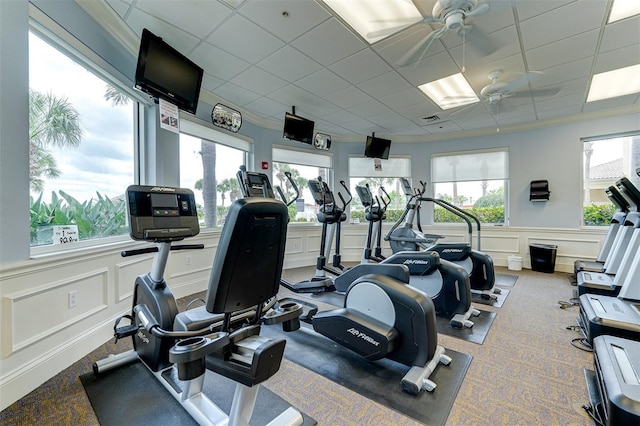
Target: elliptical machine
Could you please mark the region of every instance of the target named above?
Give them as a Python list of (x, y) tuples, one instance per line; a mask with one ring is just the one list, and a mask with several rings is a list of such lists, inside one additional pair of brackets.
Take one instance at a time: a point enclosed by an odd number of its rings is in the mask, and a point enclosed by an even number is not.
[[(386, 209), (391, 199), (382, 186), (380, 189), (384, 194), (384, 196), (373, 196), (368, 184), (365, 186), (356, 185), (356, 192), (365, 209), (365, 218), (368, 222), (368, 231), (362, 258), (361, 263), (367, 263), (370, 261), (379, 262), (383, 261), (386, 257), (382, 255), (381, 241), (382, 239), (382, 223), (386, 217)], [(371, 247), (375, 242), (375, 248)]]
[[(333, 193), (320, 176), (317, 180), (312, 179), (308, 181), (308, 187), (311, 192), (315, 202), (319, 209), (317, 216), (318, 221), (322, 224), (320, 251), (316, 261), (316, 269), (315, 274), (311, 279), (293, 284), (290, 289), (295, 292), (306, 293), (315, 293), (335, 290), (333, 279), (327, 276), (327, 272), (337, 277), (341, 275), (346, 269), (341, 262), (340, 247), (341, 225), (346, 219), (345, 210), (353, 198), (345, 182), (340, 180), (341, 185), (349, 196), (347, 201), (341, 192), (337, 192), (343, 206), (338, 206)], [(330, 255), (332, 242), (335, 235), (336, 244), (332, 262), (332, 266), (327, 265), (327, 260)]]
[[(414, 197), (413, 205), (419, 205), (423, 202), (430, 202), (441, 207), (459, 217), (466, 223), (469, 237), (469, 242), (437, 242), (428, 246), (424, 243), (425, 239), (418, 236), (412, 237), (406, 234), (406, 229), (411, 229), (406, 225), (402, 228), (398, 227), (405, 215), (398, 220), (390, 230), (385, 238), (388, 240), (394, 253), (401, 251), (416, 251), (425, 250), (438, 252), (441, 258), (461, 266), (468, 272), (470, 280), (471, 292), (478, 294), (484, 299), (491, 300), (496, 300), (501, 290), (495, 286), (495, 272), (492, 258), (487, 254), (480, 251), (481, 238), (480, 234), (481, 228), (480, 221), (472, 214), (446, 201), (422, 196), (426, 184), (422, 183), (423, 190), (415, 192), (420, 196)], [(476, 249), (472, 249), (473, 229), (471, 221), (475, 222), (477, 227), (476, 242)], [(405, 191), (411, 187), (406, 178), (401, 178)]]
[[(131, 237), (136, 240), (155, 242), (157, 247), (126, 252), (122, 256), (155, 252), (150, 272), (138, 277), (135, 281), (132, 312), (117, 320), (114, 329), (116, 339), (132, 336), (134, 349), (96, 362), (93, 367), (95, 375), (139, 359), (153, 375), (198, 423), (205, 425), (248, 424), (254, 408), (259, 384), (277, 372), (283, 356), (286, 340), (271, 339), (260, 336), (260, 324), (281, 323), (285, 331), (297, 330), (302, 307), (294, 303), (278, 303), (275, 299), (278, 290), (283, 261), (287, 219), (286, 207), (278, 201), (262, 198), (237, 200), (232, 204), (223, 228), (212, 270), (204, 307), (178, 313), (175, 299), (163, 276), (170, 251), (195, 247), (191, 246), (172, 246), (173, 242), (198, 235), (199, 227), (194, 196), (189, 189), (133, 185), (127, 189), (126, 196)], [(230, 413), (225, 413), (202, 393), (206, 368), (238, 382)], [(290, 407), (269, 424), (302, 424), (302, 415)], [(130, 319), (131, 325), (119, 326), (122, 318)]]

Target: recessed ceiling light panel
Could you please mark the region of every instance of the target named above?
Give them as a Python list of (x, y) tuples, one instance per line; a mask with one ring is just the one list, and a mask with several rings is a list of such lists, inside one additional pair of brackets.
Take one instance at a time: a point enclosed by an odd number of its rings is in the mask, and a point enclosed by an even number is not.
[(439, 106), (444, 110), (455, 108), (461, 106), (479, 102), (479, 99), (462, 74), (459, 73), (454, 75), (428, 83), (419, 86), (419, 88)]
[(366, 40), (370, 44), (389, 36), (423, 19), (422, 15), (411, 1), (403, 0), (322, 0), (329, 7)]
[(597, 74), (593, 76), (587, 100), (589, 102), (616, 97), (640, 92), (640, 64), (631, 66)]

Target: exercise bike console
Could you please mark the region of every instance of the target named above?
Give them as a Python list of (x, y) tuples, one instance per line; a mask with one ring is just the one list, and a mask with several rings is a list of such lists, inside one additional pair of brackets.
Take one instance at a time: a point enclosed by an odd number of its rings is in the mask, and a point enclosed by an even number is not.
[(132, 239), (158, 242), (165, 241), (176, 241), (197, 235), (199, 231), (199, 227), (195, 200), (193, 192), (187, 189), (166, 187), (134, 185), (127, 190), (127, 203), (130, 227), (130, 235)]

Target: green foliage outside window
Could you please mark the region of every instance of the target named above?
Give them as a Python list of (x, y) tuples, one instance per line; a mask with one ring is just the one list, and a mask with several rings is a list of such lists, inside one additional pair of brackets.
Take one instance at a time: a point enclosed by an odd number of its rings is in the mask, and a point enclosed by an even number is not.
[(584, 207), (583, 212), (583, 218), (585, 226), (607, 226), (610, 224), (611, 218), (614, 213), (616, 209), (613, 204), (609, 204), (601, 205), (592, 204)]
[(97, 193), (97, 201), (93, 199), (81, 202), (61, 190), (57, 193), (52, 191), (51, 203), (42, 202), (42, 193), (36, 200), (31, 196), (30, 205), (30, 238), (32, 246), (48, 244), (52, 244), (53, 230), (53, 225), (77, 225), (79, 240), (105, 237), (126, 234), (128, 230), (126, 223), (126, 207), (123, 196), (112, 199)]

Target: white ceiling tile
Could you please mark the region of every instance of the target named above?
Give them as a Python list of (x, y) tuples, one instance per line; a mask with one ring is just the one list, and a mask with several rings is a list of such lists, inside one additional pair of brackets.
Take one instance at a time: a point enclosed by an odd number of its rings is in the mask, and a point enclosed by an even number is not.
[(412, 88), (404, 91), (394, 93), (390, 95), (383, 97), (379, 98), (382, 103), (386, 105), (391, 109), (396, 110), (409, 106), (417, 104), (421, 104), (426, 103), (428, 99), (426, 95), (420, 90), (416, 88)]
[(576, 1), (574, 0), (560, 0), (552, 1), (530, 0), (519, 0), (513, 3), (513, 4), (517, 11), (518, 17), (520, 21), (524, 21), (541, 14), (560, 8), (565, 5)]
[(286, 86), (273, 92), (269, 93), (267, 97), (282, 104), (294, 106), (298, 104), (312, 102), (317, 99), (317, 96), (292, 84)]
[(580, 59), (589, 57), (595, 55), (595, 47), (599, 34), (598, 30), (588, 32), (584, 33), (536, 48), (527, 51), (526, 58), (530, 68), (534, 70), (543, 69)]
[(367, 46), (358, 38), (354, 37), (353, 33), (347, 29), (336, 19), (332, 18), (319, 25), (292, 42), (291, 45), (303, 52), (321, 64), (327, 66), (332, 64), (353, 54)]
[(287, 45), (281, 49), (262, 60), (257, 65), (261, 68), (290, 82), (294, 82), (316, 71), (320, 70), (322, 66), (310, 58), (291, 46)]
[(232, 11), (222, 3), (202, 0), (176, 1), (166, 1), (162, 2), (162, 7), (157, 7), (157, 0), (138, 0), (135, 4), (136, 7), (154, 16), (202, 39), (206, 37), (209, 33), (231, 15)]
[(373, 116), (392, 111), (392, 110), (377, 100), (373, 100), (353, 107), (349, 110), (362, 118), (369, 119)]
[(296, 85), (303, 87), (310, 92), (320, 97), (324, 97), (328, 95), (349, 87), (349, 83), (332, 72), (326, 69), (323, 69), (308, 76), (296, 81)]
[(460, 72), (458, 67), (451, 57), (449, 53), (445, 51), (431, 56), (421, 62), (400, 68), (398, 72), (415, 87), (425, 83), (447, 77)]
[(205, 68), (207, 73), (215, 77), (226, 81), (248, 68), (250, 64), (208, 43), (201, 43), (192, 53), (191, 57), (194, 62)]
[[(601, 100), (593, 102), (585, 103), (583, 110), (586, 112), (591, 111), (596, 111), (604, 108), (608, 109), (615, 108), (637, 104), (638, 100), (638, 93), (607, 99)], [(640, 112), (640, 105), (636, 111)]]
[(565, 63), (557, 66), (536, 70), (544, 73), (532, 80), (532, 84), (534, 88), (545, 86), (560, 85), (564, 82), (567, 81), (588, 76), (590, 73), (593, 61), (592, 57), (585, 58), (570, 62)]
[(366, 93), (376, 98), (378, 98), (393, 94), (398, 91), (406, 90), (412, 87), (409, 83), (396, 72), (392, 71), (359, 84), (357, 86)]
[(234, 84), (252, 91), (261, 95), (265, 95), (289, 84), (284, 80), (277, 77), (259, 68), (253, 66), (233, 77), (230, 81)]
[(184, 55), (189, 56), (189, 52), (195, 47), (200, 40), (192, 35), (168, 23), (142, 11), (134, 8), (129, 15), (126, 21), (133, 31), (140, 37), (144, 28), (148, 29), (154, 34), (162, 38), (167, 43)]
[(455, 122), (450, 120), (445, 120), (447, 121), (443, 121), (422, 127), (431, 134), (445, 133), (446, 132), (463, 130)]
[(373, 98), (354, 86), (350, 86), (350, 87), (331, 94), (325, 96), (325, 99), (334, 104), (342, 108), (348, 109), (354, 106), (362, 104), (369, 101), (373, 101)]
[(243, 106), (246, 104), (259, 98), (261, 96), (256, 93), (228, 82), (216, 88), (214, 94), (223, 98), (233, 100), (234, 105)]
[(569, 107), (561, 108), (545, 110), (538, 112), (539, 119), (548, 120), (556, 119), (559, 117), (566, 115), (573, 115), (578, 114), (582, 111), (579, 106), (571, 106)]
[(122, 18), (125, 18), (131, 4), (131, 1), (115, 0), (106, 0), (107, 4)]
[(599, 73), (629, 66), (640, 64), (640, 43), (632, 46), (628, 46), (612, 51), (607, 52), (599, 55), (596, 62), (593, 72), (595, 73)]
[(640, 47), (637, 46), (640, 41), (640, 16), (635, 16), (606, 25), (600, 45), (599, 52), (602, 53), (607, 52), (634, 44), (640, 53)]
[(249, 108), (253, 111), (265, 117), (269, 117), (278, 115), (284, 117), (285, 112), (290, 111), (291, 107), (277, 102), (271, 99), (264, 97), (262, 97), (257, 99), (246, 104), (245, 107)]
[(364, 49), (328, 67), (338, 75), (354, 85), (392, 70), (392, 68), (370, 49)]
[(232, 16), (216, 29), (207, 39), (208, 42), (242, 59), (251, 63), (256, 63), (281, 48), (285, 43), (263, 29), (257, 26), (245, 18), (237, 14)]
[[(597, 1), (588, 0), (573, 2), (547, 13), (542, 14), (520, 23), (524, 47), (526, 49), (530, 49), (556, 42), (560, 40), (578, 35), (595, 29), (599, 29), (603, 21), (603, 16), (607, 3), (604, 1)], [(588, 45), (593, 47), (593, 42)], [(580, 19), (575, 19), (578, 15)]]
[[(331, 17), (331, 15), (314, 1), (308, 0), (246, 0), (239, 9), (238, 12), (268, 31), (286, 42), (290, 42), (314, 27)], [(288, 16), (282, 16), (286, 10)]]

